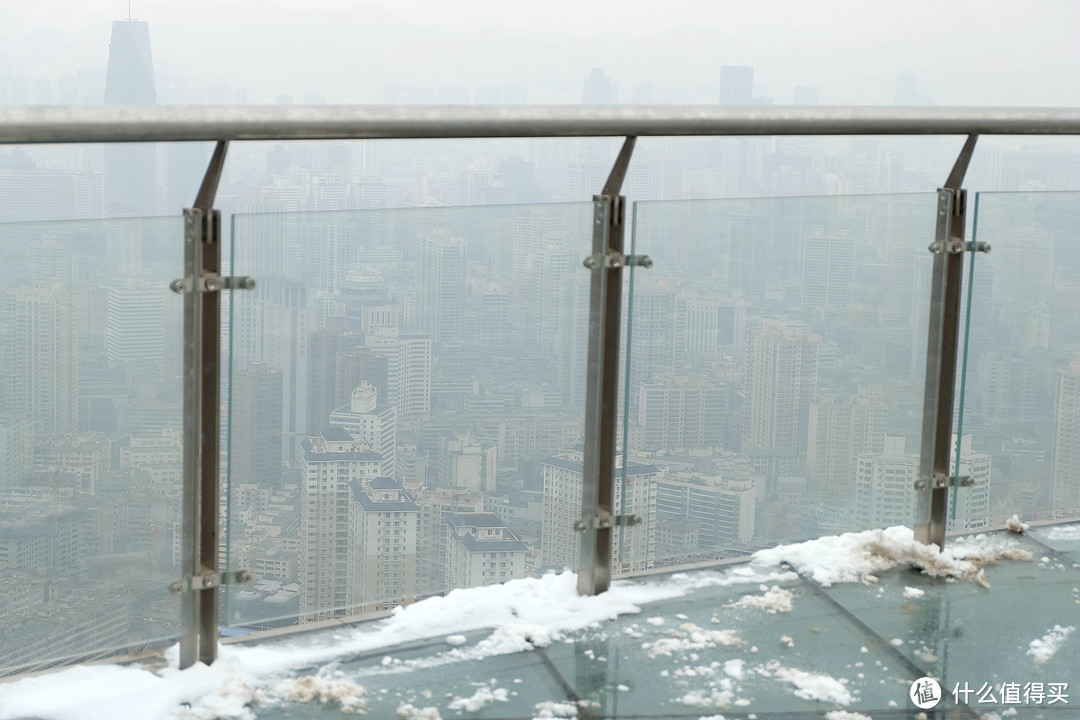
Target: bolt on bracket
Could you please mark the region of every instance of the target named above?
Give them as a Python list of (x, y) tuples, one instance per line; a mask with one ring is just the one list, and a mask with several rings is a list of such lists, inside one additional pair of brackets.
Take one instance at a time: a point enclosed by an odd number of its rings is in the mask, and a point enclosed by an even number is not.
[[(933, 487), (936, 489), (941, 489), (949, 487), (955, 479), (955, 485), (959, 487), (974, 487), (974, 479), (970, 476), (958, 476), (954, 477), (943, 473), (935, 473), (933, 477)], [(914, 484), (915, 490), (924, 490), (930, 485), (926, 478), (920, 478)]]
[(214, 274), (207, 274), (196, 278), (188, 277), (175, 280), (170, 283), (170, 289), (177, 294), (181, 294), (195, 290), (199, 292), (218, 292), (224, 290), (253, 290), (257, 282), (251, 276), (234, 276), (224, 277)]
[(613, 252), (609, 252), (602, 255), (598, 254), (591, 255), (585, 258), (583, 262), (583, 266), (591, 270), (602, 267), (609, 268), (615, 268), (631, 266), (639, 266), (648, 269), (653, 266), (653, 260), (647, 255), (642, 254), (634, 255), (625, 255), (621, 253)]
[(218, 573), (203, 573), (193, 576), (188, 576), (169, 585), (169, 590), (173, 593), (179, 593), (206, 590), (225, 585), (241, 584), (249, 582), (253, 577), (248, 570), (237, 570)]
[(594, 517), (578, 519), (573, 524), (574, 531), (579, 533), (587, 531), (589, 529), (606, 529), (614, 527), (628, 527), (640, 524), (643, 519), (639, 516), (630, 514), (614, 516), (607, 513), (601, 513)]

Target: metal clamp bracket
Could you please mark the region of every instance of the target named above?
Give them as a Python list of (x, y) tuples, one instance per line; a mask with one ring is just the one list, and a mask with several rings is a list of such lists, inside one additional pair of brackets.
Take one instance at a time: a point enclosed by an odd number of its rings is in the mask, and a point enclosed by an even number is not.
[(607, 513), (601, 513), (596, 516), (591, 518), (583, 518), (575, 521), (573, 526), (574, 531), (579, 533), (587, 531), (589, 529), (608, 529), (614, 527), (628, 527), (637, 525), (642, 522), (642, 517), (635, 515), (622, 515), (614, 516)]
[(169, 585), (169, 590), (173, 593), (179, 593), (206, 590), (225, 585), (241, 584), (249, 582), (253, 577), (248, 570), (237, 570), (218, 573), (201, 573), (197, 575), (186, 577)]
[[(970, 476), (964, 476), (952, 477), (948, 475), (940, 473), (935, 473), (933, 480), (933, 487), (937, 489), (948, 488), (951, 484), (954, 479), (957, 487), (974, 487), (974, 479)], [(919, 490), (923, 490), (928, 487), (928, 483), (925, 478), (921, 478), (915, 482), (915, 489)]]
[(625, 255), (621, 253), (609, 252), (602, 255), (596, 254), (586, 257), (583, 262), (584, 267), (593, 270), (601, 267), (610, 268), (615, 268), (631, 266), (639, 266), (648, 269), (653, 266), (653, 260), (647, 255), (640, 254), (636, 255)]
[[(990, 243), (979, 241), (975, 242), (969, 241), (955, 241), (948, 244), (948, 251), (953, 254), (957, 254), (965, 252), (973, 252), (988, 253), (992, 250)], [(940, 254), (943, 250), (943, 245), (939, 242), (933, 242), (928, 249), (935, 254)]]
[(181, 294), (195, 290), (199, 292), (217, 292), (223, 290), (253, 290), (256, 284), (255, 280), (249, 276), (234, 276), (224, 277), (214, 274), (208, 274), (195, 278), (188, 277), (175, 280), (170, 283), (170, 289), (177, 294)]

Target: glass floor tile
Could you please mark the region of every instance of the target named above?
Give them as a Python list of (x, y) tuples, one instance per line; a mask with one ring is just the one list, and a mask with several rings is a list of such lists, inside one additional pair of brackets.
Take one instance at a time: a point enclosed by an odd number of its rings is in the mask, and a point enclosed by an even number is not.
[[(1080, 566), (1064, 553), (1080, 550), (1072, 532), (1040, 530), (1029, 535), (988, 534), (990, 544), (1031, 551), (1032, 561), (1004, 559), (983, 568), (989, 588), (970, 581), (929, 577), (903, 565), (878, 574), (877, 582), (836, 584), (825, 588), (793, 572), (765, 584), (724, 584), (726, 578), (751, 571), (747, 564), (638, 579), (644, 598), (670, 593), (670, 599), (639, 603), (641, 611), (558, 636), (547, 646), (495, 656), (482, 652), (501, 631), (488, 629), (349, 654), (339, 647), (372, 647), (362, 639), (380, 634), (378, 621), (238, 643), (248, 661), (258, 661), (260, 655), (297, 658), (287, 673), (276, 672), (242, 713), (221, 716), (263, 720), (339, 718), (356, 711), (370, 718), (405, 720), (476, 718), (487, 720), (542, 717), (615, 718), (694, 718), (722, 716), (727, 720), (913, 720), (919, 712), (909, 697), (913, 682), (927, 674), (942, 680), (943, 700), (926, 714), (927, 719), (1048, 720), (1080, 717), (1080, 609)], [(282, 691), (297, 679), (316, 687), (338, 683), (345, 694), (322, 698), (315, 691), (305, 700)], [(1003, 688), (1020, 693), (1016, 702), (1004, 703)], [(348, 699), (360, 687), (365, 689), (362, 704)], [(1052, 703), (1054, 689), (1068, 698)], [(330, 664), (309, 659), (335, 657)], [(949, 544), (979, 541), (955, 538)]]
[(1071, 558), (1076, 562), (1080, 562), (1080, 523), (1039, 527), (1030, 529), (1029, 534), (1033, 538)]
[[(904, 566), (885, 571), (874, 584), (839, 584), (824, 588), (802, 577), (759, 585), (705, 585), (683, 596), (642, 606), (642, 613), (626, 615), (529, 652), (480, 660), (455, 660), (452, 647), (441, 639), (340, 660), (332, 666), (297, 671), (330, 675), (337, 673), (368, 689), (366, 712), (373, 717), (396, 717), (401, 703), (437, 710), (441, 718), (524, 718), (540, 716), (544, 703), (580, 703), (582, 718), (695, 718), (721, 714), (726, 718), (820, 719), (842, 710), (880, 720), (915, 717), (909, 693), (913, 681), (927, 674), (941, 679), (944, 697), (927, 718), (994, 718), (1051, 718), (1080, 717), (1080, 638), (1065, 630), (1080, 622), (1080, 567), (1043, 545), (1043, 537), (993, 534), (993, 542), (1031, 551), (1033, 561), (1003, 560), (984, 569), (989, 588), (971, 582), (929, 577)], [(257, 719), (341, 716), (336, 703), (286, 703), (253, 707)], [(1036, 687), (1069, 682), (1078, 697), (1048, 705), (1046, 696), (1039, 705)], [(1031, 643), (1042, 639), (1059, 645), (1050, 659), (1040, 663)], [(1028, 692), (1018, 704), (1002, 704), (1002, 685)], [(483, 641), (491, 631), (469, 633), (461, 651)], [(463, 699), (483, 699), (488, 693), (498, 697), (472, 711)], [(754, 606), (773, 600), (780, 611)], [(645, 581), (664, 584), (666, 575)], [(953, 689), (959, 690), (961, 703), (954, 702)]]

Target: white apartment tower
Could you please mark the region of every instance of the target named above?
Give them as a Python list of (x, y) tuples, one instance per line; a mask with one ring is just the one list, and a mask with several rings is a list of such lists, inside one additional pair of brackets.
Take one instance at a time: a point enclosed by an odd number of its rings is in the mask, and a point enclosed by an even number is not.
[(1055, 511), (1065, 511), (1070, 517), (1080, 513), (1080, 356), (1073, 356), (1068, 366), (1056, 370), (1052, 400), (1053, 434), (1053, 457), (1050, 505)]
[[(573, 530), (573, 523), (580, 517), (583, 485), (583, 452), (579, 447), (562, 452), (541, 462), (544, 481), (544, 511), (541, 540), (543, 565), (577, 569), (579, 559), (581, 535)], [(616, 479), (613, 504), (616, 514), (633, 514), (641, 518), (641, 524), (628, 528), (616, 528), (613, 533), (613, 575), (618, 576), (651, 568), (655, 559), (657, 496), (656, 477), (659, 469), (652, 465), (631, 465), (627, 467), (625, 488), (622, 481), (623, 458), (620, 453), (616, 459)]]
[(378, 390), (365, 380), (351, 394), (350, 404), (339, 408), (330, 414), (330, 427), (343, 429), (362, 441), (373, 451), (383, 456), (379, 475), (386, 477), (394, 477), (396, 464), (397, 412), (395, 407), (378, 403)]
[(500, 584), (513, 579), (525, 577), (526, 545), (494, 513), (447, 513), (445, 517), (446, 532), (445, 575), (449, 588), (464, 588)]
[(352, 509), (355, 501), (350, 483), (354, 480), (369, 480), (378, 476), (383, 459), (376, 453), (364, 451), (349, 433), (341, 429), (329, 429), (320, 435), (307, 437), (302, 443), (302, 483), (300, 518), (302, 552), (300, 561), (301, 615), (304, 621), (320, 620), (347, 614), (358, 602), (354, 578), (358, 562), (357, 534)]
[(416, 598), (418, 522), (419, 506), (400, 483), (389, 477), (352, 479), (349, 484), (352, 502), (351, 508), (352, 546), (355, 561), (348, 575), (350, 602), (362, 612), (386, 611)]
[(78, 356), (76, 318), (73, 294), (53, 280), (38, 280), (33, 286), (13, 288), (4, 293), (2, 325), (5, 329), (4, 368), (7, 409), (27, 414), (33, 418), (35, 434), (61, 435), (78, 431)]

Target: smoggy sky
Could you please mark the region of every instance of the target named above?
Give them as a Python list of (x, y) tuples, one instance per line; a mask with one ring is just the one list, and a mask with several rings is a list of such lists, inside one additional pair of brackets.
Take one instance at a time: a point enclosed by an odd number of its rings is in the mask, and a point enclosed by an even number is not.
[[(231, 0), (135, 0), (132, 15), (149, 23), (158, 83), (181, 76), (195, 86), (225, 84), (248, 89), (250, 101), (272, 101), (277, 93), (322, 94), (331, 102), (376, 102), (386, 84), (449, 85), (521, 84), (529, 86), (532, 102), (578, 102), (588, 68), (601, 65), (626, 93), (637, 82), (653, 82), (656, 101), (715, 102), (721, 64), (755, 66), (755, 92), (789, 103), (795, 85), (819, 85), (822, 104), (891, 103), (898, 74), (909, 70), (917, 76), (919, 92), (936, 104), (1080, 105), (1080, 3), (1075, 0), (1034, 0), (1008, 3), (995, 0), (846, 0), (743, 2), (672, 0), (661, 2), (555, 0), (539, 3), (484, 0), (375, 0), (361, 4), (338, 0), (272, 1)], [(0, 4), (0, 75), (56, 78), (106, 63), (111, 20), (127, 17), (127, 3), (77, 0), (6, 1)]]

